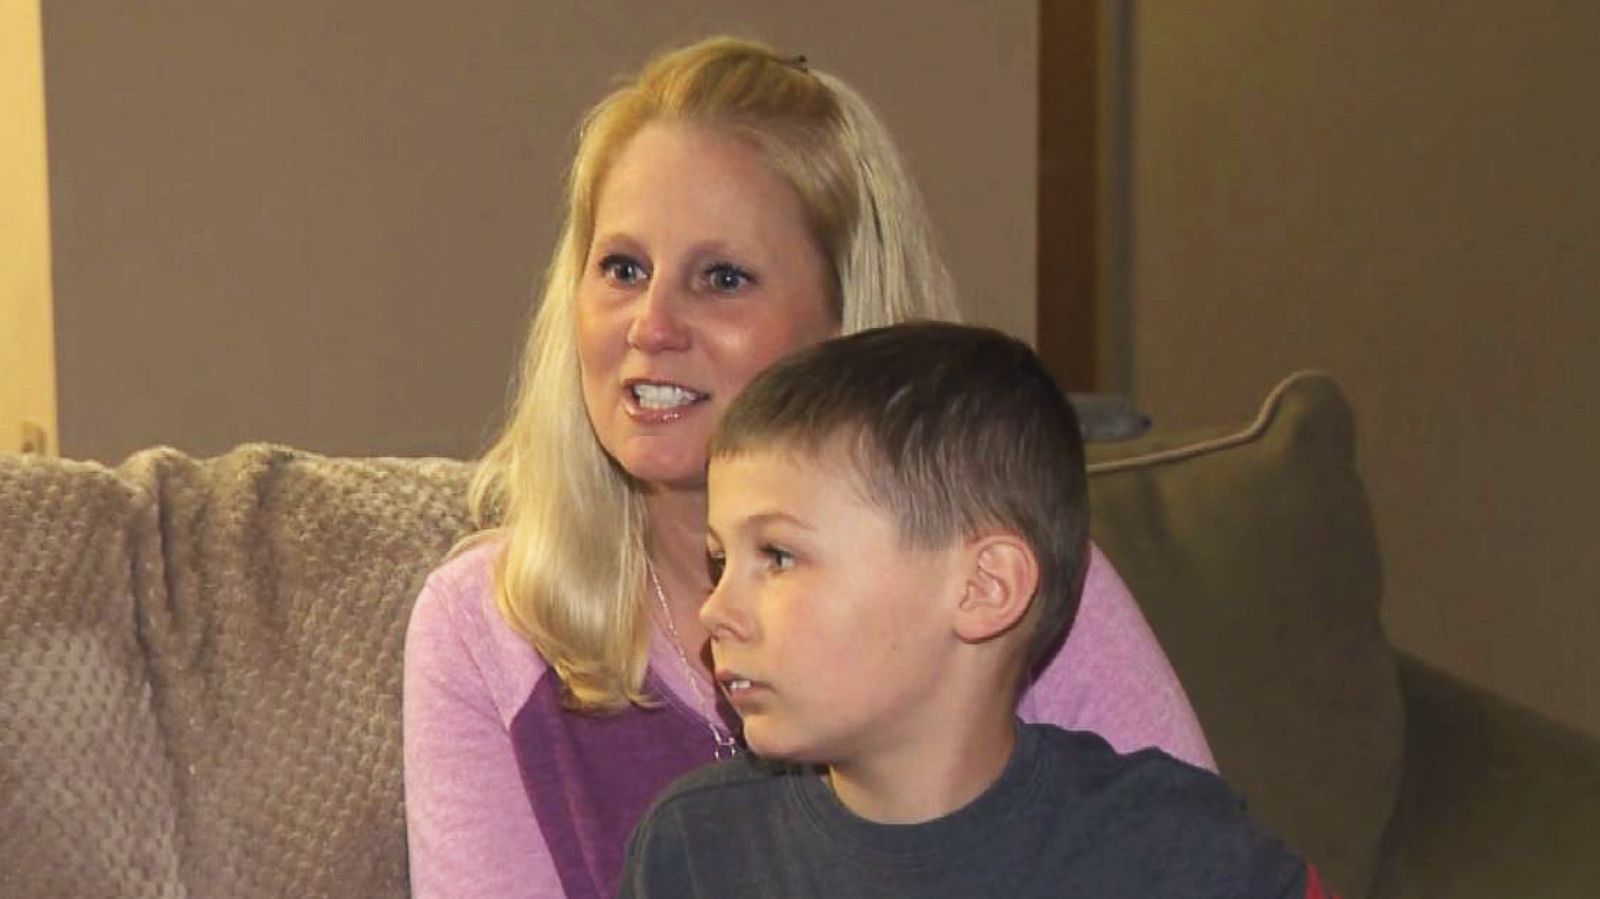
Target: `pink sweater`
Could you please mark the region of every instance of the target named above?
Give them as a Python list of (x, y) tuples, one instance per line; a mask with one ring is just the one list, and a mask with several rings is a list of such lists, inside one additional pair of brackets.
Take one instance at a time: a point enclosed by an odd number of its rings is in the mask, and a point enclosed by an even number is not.
[[(449, 561), (430, 576), (413, 610), (406, 639), (404, 698), (405, 787), (412, 890), (416, 897), (606, 897), (614, 893), (626, 837), (658, 790), (673, 778), (712, 759), (712, 740), (685, 676), (659, 634), (651, 641), (649, 682), (666, 701), (663, 706), (599, 720), (561, 711), (555, 677), (535, 651), (502, 620), (492, 604), (489, 545)], [(1080, 612), (1066, 643), (1018, 703), (1021, 718), (1098, 732), (1121, 752), (1154, 745), (1199, 767), (1215, 768), (1203, 734), (1178, 681), (1126, 586), (1096, 547), (1092, 556)]]

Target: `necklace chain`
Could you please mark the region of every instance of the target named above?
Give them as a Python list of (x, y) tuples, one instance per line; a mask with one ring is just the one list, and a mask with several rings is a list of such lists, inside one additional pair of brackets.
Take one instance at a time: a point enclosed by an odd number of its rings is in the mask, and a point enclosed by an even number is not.
[(647, 556), (646, 568), (655, 597), (661, 610), (670, 641), (682, 666), (683, 672), (694, 694), (702, 720), (706, 723), (715, 743), (714, 759), (721, 760), (737, 755), (740, 748), (736, 739), (716, 722), (714, 704), (709, 701), (700, 682), (700, 678), (689, 661), (678, 632), (663, 588), (651, 561)]

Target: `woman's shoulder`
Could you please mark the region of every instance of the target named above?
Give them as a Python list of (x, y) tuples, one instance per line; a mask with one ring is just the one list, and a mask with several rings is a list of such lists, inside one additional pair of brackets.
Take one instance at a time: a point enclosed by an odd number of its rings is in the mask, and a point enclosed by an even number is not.
[(494, 564), (504, 546), (504, 540), (492, 538), (482, 541), (448, 557), (427, 574), (425, 593), (430, 587), (436, 592), (456, 597), (469, 593), (486, 593), (492, 590)]
[(1201, 768), (1214, 769), (1215, 765), (1196, 716), (1181, 685), (1155, 635), (1125, 583), (1099, 548), (1093, 544), (1078, 614), (1066, 638), (1022, 696), (1017, 712), (1026, 720), (1052, 723), (1069, 729), (1095, 731), (1120, 752), (1129, 752), (1152, 745)]
[(549, 668), (526, 637), (512, 627), (499, 610), (495, 599), (493, 567), (503, 544), (498, 540), (487, 540), (447, 559), (429, 574), (412, 609), (407, 632), (406, 649), (408, 669), (453, 669), (438, 672), (458, 681), (459, 668), (472, 667), (491, 695), (502, 719), (508, 723)]
[(411, 613), (410, 628), (414, 631), (419, 628), (451, 634), (469, 642), (492, 640), (499, 629), (511, 630), (495, 606), (493, 569), (502, 545), (500, 541), (492, 540), (478, 544), (448, 558), (428, 574)]

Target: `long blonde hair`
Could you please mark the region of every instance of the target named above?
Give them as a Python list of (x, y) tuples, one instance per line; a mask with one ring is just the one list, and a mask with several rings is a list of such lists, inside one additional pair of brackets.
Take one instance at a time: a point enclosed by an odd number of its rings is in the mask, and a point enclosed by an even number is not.
[(503, 539), (493, 572), (496, 606), (507, 622), (526, 637), (561, 679), (569, 707), (594, 714), (652, 702), (643, 689), (650, 623), (644, 589), (646, 520), (641, 492), (601, 448), (585, 412), (575, 337), (575, 302), (593, 234), (595, 194), (620, 150), (645, 125), (659, 121), (690, 122), (747, 138), (800, 197), (815, 239), (832, 267), (841, 329), (846, 333), (914, 318), (958, 319), (950, 278), (938, 256), (923, 203), (878, 115), (844, 82), (750, 40), (716, 37), (655, 57), (634, 80), (600, 102), (585, 119), (568, 181), (567, 219), (544, 282), (542, 299), (527, 337), (514, 407), (498, 439), (478, 463), (470, 488), (470, 505), (482, 531), (468, 542)]

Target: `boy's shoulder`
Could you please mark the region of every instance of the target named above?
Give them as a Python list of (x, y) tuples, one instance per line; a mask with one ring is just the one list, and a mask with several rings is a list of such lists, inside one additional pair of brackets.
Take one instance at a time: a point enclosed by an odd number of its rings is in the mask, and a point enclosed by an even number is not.
[(629, 847), (629, 876), (641, 896), (687, 895), (703, 887), (712, 895), (800, 894), (877, 895), (885, 883), (897, 883), (898, 895), (993, 895), (1011, 871), (1022, 880), (1004, 889), (1008, 895), (1306, 897), (1304, 861), (1249, 820), (1237, 795), (1217, 776), (1151, 749), (1121, 756), (1096, 734), (1023, 724), (1012, 762), (987, 794), (950, 816), (920, 825), (878, 825), (852, 818), (838, 803), (829, 802), (812, 769), (743, 757), (694, 771), (671, 784), (644, 818)]
[(1059, 788), (1090, 793), (1148, 783), (1168, 783), (1208, 792), (1233, 795), (1225, 782), (1215, 773), (1178, 759), (1155, 746), (1124, 753), (1117, 750), (1103, 737), (1091, 731), (1071, 730), (1047, 723), (1029, 723), (1021, 726), (1035, 734), (1041, 752), (1050, 755), (1053, 763), (1060, 765), (1066, 774)]
[[(656, 798), (637, 825), (628, 844), (629, 864), (661, 874), (664, 869), (674, 871), (687, 856), (690, 846), (707, 847), (720, 854), (729, 845), (782, 845), (784, 834), (795, 832), (797, 823), (791, 790), (811, 768), (765, 760), (748, 753), (693, 770), (671, 782)], [(676, 895), (673, 890), (659, 895)]]
[(781, 779), (799, 773), (804, 770), (794, 765), (765, 760), (751, 754), (747, 753), (693, 770), (671, 782), (655, 800), (652, 811), (687, 804), (698, 805), (703, 802), (718, 803), (735, 800), (747, 801), (753, 796), (772, 790)]
[(1074, 804), (1076, 823), (1108, 860), (1106, 889), (1156, 856), (1162, 857), (1176, 882), (1195, 884), (1233, 882), (1245, 896), (1286, 896), (1321, 895), (1306, 892), (1307, 866), (1298, 853), (1264, 829), (1248, 815), (1245, 802), (1218, 774), (1178, 760), (1153, 747), (1121, 755), (1095, 733), (1064, 730), (1051, 725), (1026, 725), (1038, 732), (1040, 746), (1055, 759), (1054, 801)]
[(1101, 814), (1114, 814), (1124, 808), (1141, 817), (1154, 810), (1209, 820), (1243, 818), (1244, 802), (1219, 775), (1173, 757), (1154, 747), (1121, 754), (1102, 737), (1092, 732), (1068, 730), (1049, 724), (1028, 724), (1023, 726), (1036, 733), (1040, 752), (1050, 756), (1050, 766), (1057, 772), (1051, 783), (1058, 799), (1086, 803), (1101, 810)]
[[(1155, 748), (1120, 754), (1102, 737), (1094, 732), (1069, 730), (1048, 724), (1025, 724), (1020, 726), (1032, 733), (1030, 742), (1054, 776), (1044, 781), (1057, 800), (1091, 800), (1114, 809), (1125, 802), (1147, 812), (1153, 805), (1198, 814), (1207, 812), (1232, 814), (1242, 811), (1243, 802), (1217, 774), (1179, 760)], [(802, 766), (767, 760), (748, 754), (694, 770), (672, 782), (657, 798), (655, 808), (752, 803), (760, 796), (776, 793), (786, 781), (809, 770)]]
[[(1243, 800), (1216, 774), (1174, 758), (1155, 748), (1121, 754), (1098, 734), (1043, 724), (1022, 724), (1031, 759), (1027, 766), (1050, 776), (1028, 778), (1035, 788), (1048, 792), (1051, 807), (1070, 809), (1113, 821), (1125, 814), (1132, 820), (1146, 820), (1151, 810), (1160, 810), (1173, 820), (1207, 828), (1223, 822), (1245, 822)], [(652, 813), (688, 810), (737, 808), (753, 810), (784, 795), (796, 778), (811, 770), (801, 765), (768, 760), (746, 754), (689, 772), (671, 783), (656, 799)]]

